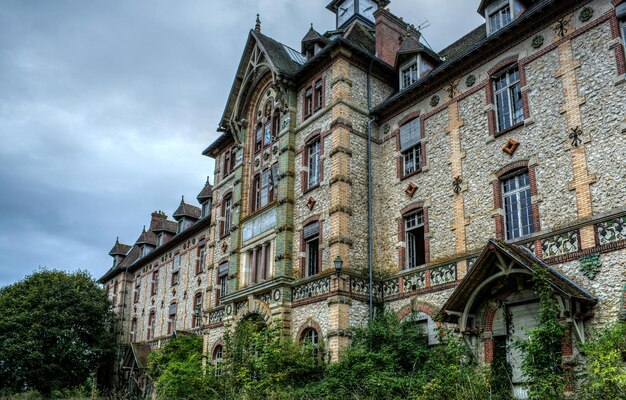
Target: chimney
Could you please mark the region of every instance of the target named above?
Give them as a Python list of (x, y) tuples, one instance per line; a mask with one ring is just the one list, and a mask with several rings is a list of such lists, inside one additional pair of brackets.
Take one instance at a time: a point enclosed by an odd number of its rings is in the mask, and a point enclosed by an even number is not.
[(407, 30), (407, 24), (388, 10), (381, 7), (374, 12), (376, 37), (376, 53), (377, 57), (391, 66), (395, 67), (396, 56)]
[(167, 219), (167, 215), (162, 211), (158, 210), (160, 211), (156, 211), (151, 214), (151, 221), (149, 230), (152, 231), (156, 226), (159, 222), (159, 221)]

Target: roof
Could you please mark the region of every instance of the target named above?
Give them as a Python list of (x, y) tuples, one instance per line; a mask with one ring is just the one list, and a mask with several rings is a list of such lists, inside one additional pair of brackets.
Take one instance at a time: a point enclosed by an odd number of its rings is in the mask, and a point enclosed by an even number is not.
[(119, 243), (119, 238), (117, 238), (115, 243), (113, 247), (110, 251), (109, 254), (111, 256), (121, 255), (125, 256), (131, 248), (131, 246), (125, 244)]
[(138, 239), (137, 238), (136, 245), (148, 244), (151, 245), (156, 246), (157, 242), (157, 238), (153, 231), (148, 230), (147, 232), (144, 225), (143, 231)]
[(124, 358), (123, 367), (133, 369), (135, 364), (139, 369), (146, 369), (148, 366), (148, 361), (151, 350), (150, 345), (142, 343), (131, 343), (129, 349)]
[(157, 222), (152, 230), (155, 234), (157, 234), (163, 232), (176, 233), (177, 231), (177, 224), (175, 221), (171, 221), (164, 219), (162, 219)]
[(178, 220), (184, 217), (188, 217), (192, 218), (199, 219), (201, 215), (201, 211), (200, 208), (194, 206), (186, 203), (185, 202), (183, 197), (179, 206), (177, 210), (174, 212), (173, 217), (174, 219)]
[(264, 35), (260, 32), (253, 30), (252, 29), (251, 34), (259, 43), (272, 63), (278, 73), (290, 76), (293, 76), (302, 64), (307, 61), (305, 57), (295, 50), (275, 40), (268, 36)]
[(448, 71), (454, 71), (462, 67), (461, 63), (475, 62), (477, 58), (484, 56), (487, 51), (492, 52), (495, 46), (510, 46), (510, 40), (516, 40), (522, 37), (520, 30), (527, 31), (534, 29), (533, 24), (541, 24), (546, 19), (563, 12), (563, 8), (572, 8), (583, 0), (579, 0), (568, 2), (558, 2), (554, 0), (535, 0), (533, 5), (512, 22), (492, 35), (486, 36), (485, 25), (480, 26), (444, 50), (440, 54), (446, 57), (446, 61), (435, 68), (428, 74), (418, 80), (406, 89), (399, 91), (377, 106), (373, 111), (376, 115), (381, 115), (392, 105), (405, 99), (415, 101), (416, 92), (423, 94), (440, 87), (441, 82), (436, 82), (439, 78), (443, 79)]
[(469, 49), (473, 47), (482, 40), (486, 38), (486, 24), (482, 24), (467, 34), (444, 49), (439, 52), (440, 55), (447, 60), (452, 59), (461, 54), (465, 52)]
[(375, 35), (367, 27), (362, 24), (357, 20), (349, 27), (344, 36), (344, 39), (350, 42), (364, 51), (370, 54), (374, 54), (376, 47), (376, 42)]
[(121, 270), (126, 268), (133, 264), (137, 259), (141, 258), (141, 252), (140, 248), (136, 245), (131, 248), (131, 249), (127, 256), (118, 265), (119, 272), (121, 272)]
[(510, 244), (497, 240), (490, 240), (472, 267), (443, 306), (442, 312), (448, 311), (461, 312), (465, 309), (468, 301), (483, 282), (488, 278), (503, 270), (497, 265), (498, 260), (504, 260), (512, 263), (509, 271), (518, 270), (524, 270), (534, 275), (540, 270), (546, 272), (550, 284), (555, 291), (568, 298), (574, 298), (586, 303), (593, 304), (598, 300), (590, 293), (579, 286), (559, 271), (549, 266), (528, 249), (518, 245)]
[(410, 54), (421, 53), (419, 52), (425, 53), (436, 61), (440, 61), (441, 59), (439, 55), (429, 48), (423, 45), (420, 41), (420, 34), (417, 32), (413, 32), (409, 31), (409, 33), (404, 39), (398, 51), (396, 59), (396, 67), (398, 64), (398, 62), (402, 56)]
[(322, 35), (313, 28), (313, 24), (311, 24), (311, 26), (309, 30), (302, 40), (302, 42), (312, 42), (321, 41), (325, 43), (329, 41), (326, 37)]
[(200, 193), (198, 194), (197, 199), (200, 203), (204, 203), (207, 200), (212, 198), (213, 188), (209, 181), (209, 179), (207, 176), (207, 181), (204, 187)]

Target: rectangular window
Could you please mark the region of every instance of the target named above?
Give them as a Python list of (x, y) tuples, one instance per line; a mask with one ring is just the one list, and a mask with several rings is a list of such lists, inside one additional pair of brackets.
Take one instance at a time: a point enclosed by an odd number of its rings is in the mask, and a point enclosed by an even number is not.
[(405, 238), (406, 248), (406, 268), (414, 268), (425, 264), (424, 220), (423, 211), (421, 210), (404, 217)]
[(193, 317), (192, 325), (195, 329), (196, 328), (201, 326), (202, 318), (202, 295), (203, 294), (199, 293), (194, 297), (193, 308)]
[(197, 256), (198, 258), (196, 262), (196, 274), (200, 274), (204, 271), (205, 255), (205, 249), (203, 248), (198, 248), (198, 254)]
[(226, 151), (224, 155), (223, 166), (223, 177), (229, 176), (230, 172), (231, 159), (231, 155), (230, 151)]
[(276, 111), (273, 117), (272, 122), (273, 120), (272, 127), (272, 135), (273, 139), (277, 138), (280, 132), (280, 112)]
[(173, 263), (173, 267), (171, 279), (171, 285), (173, 286), (178, 284), (179, 280), (180, 260), (181, 257), (180, 254), (175, 254), (174, 257)]
[(169, 311), (169, 318), (168, 323), (167, 334), (169, 335), (175, 332), (176, 330), (176, 321), (177, 307), (177, 303), (172, 303), (174, 304), (170, 304)]
[(403, 164), (403, 175), (405, 176), (420, 170), (422, 166), (421, 141), (421, 134), (420, 119), (416, 118), (400, 127), (400, 150), (402, 154)]
[(519, 72), (518, 66), (515, 66), (496, 77), (493, 82), (495, 99), (497, 127), (498, 132), (505, 130), (519, 123), (523, 122), (523, 114), (522, 99)]
[(222, 208), (222, 214), (223, 220), (221, 224), (222, 227), (221, 232), (221, 236), (225, 236), (230, 233), (231, 225), (231, 215), (232, 209), (231, 211), (232, 199), (230, 195), (225, 197), (223, 201)]
[(315, 82), (315, 87), (314, 85), (315, 91), (315, 111), (316, 111), (322, 108), (323, 102), (323, 89), (322, 80), (320, 79)]
[(152, 312), (149, 314), (147, 330), (147, 340), (149, 340), (153, 338), (156, 332), (155, 331), (155, 314), (156, 313)]
[(260, 207), (263, 207), (270, 203), (273, 199), (271, 198), (273, 185), (271, 178), (271, 169), (266, 169), (268, 170), (263, 171), (261, 178), (260, 204)]
[(264, 147), (268, 146), (270, 145), (272, 140), (272, 136), (271, 121), (269, 121), (265, 124), (264, 129), (264, 135), (263, 139), (264, 143)]
[(137, 327), (137, 319), (135, 318), (134, 317), (131, 323), (130, 336), (130, 343), (135, 342)]
[(209, 201), (205, 201), (202, 205), (202, 218), (204, 218), (210, 215), (211, 207), (211, 202)]
[(320, 227), (319, 222), (314, 222), (304, 227), (303, 232), (303, 238), (305, 242), (305, 276), (312, 276), (319, 273), (319, 262), (320, 256), (319, 241)]
[(160, 271), (156, 270), (152, 273), (151, 290), (151, 295), (156, 295), (158, 288), (159, 272)]
[(276, 198), (278, 197), (278, 179), (279, 181), (278, 172), (278, 163), (276, 163), (272, 165), (271, 170), (271, 174), (270, 176), (272, 188), (272, 201)]
[(534, 233), (534, 224), (531, 199), (529, 173), (526, 171), (502, 181), (503, 205), (504, 203), (506, 234), (507, 241)]
[(134, 303), (137, 303), (139, 301), (141, 288), (141, 277), (139, 276), (137, 276), (135, 280), (134, 300)]
[(304, 107), (304, 114), (305, 118), (311, 115), (313, 110), (313, 87), (308, 87), (305, 92)]
[(256, 134), (255, 147), (255, 153), (257, 153), (262, 150), (263, 146), (263, 142), (264, 126), (260, 124), (257, 128)]
[(401, 82), (401, 90), (406, 88), (417, 81), (419, 76), (418, 73), (418, 65), (417, 59), (402, 67), (400, 73), (401, 79), (400, 84)]
[[(487, 26), (488, 34), (492, 34), (496, 32), (511, 23), (514, 17), (509, 0), (494, 1), (486, 10)], [(515, 0), (514, 0), (515, 10), (517, 14), (521, 13), (523, 11), (523, 7)]]
[(229, 263), (225, 262), (220, 264), (218, 268), (218, 283), (219, 287), (216, 291), (216, 305), (219, 305), (221, 302), (221, 298), (228, 294), (228, 283)]
[(321, 172), (320, 165), (320, 150), (321, 144), (319, 138), (312, 142), (313, 143), (308, 144), (306, 149), (308, 158), (308, 178), (307, 187), (310, 188), (315, 186), (320, 183), (320, 176)]

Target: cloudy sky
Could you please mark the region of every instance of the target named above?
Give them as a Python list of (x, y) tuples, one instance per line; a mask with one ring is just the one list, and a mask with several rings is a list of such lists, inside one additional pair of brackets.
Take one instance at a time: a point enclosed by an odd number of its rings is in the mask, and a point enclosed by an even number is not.
[[(179, 204), (181, 194), (194, 202), (214, 164), (200, 152), (217, 137), (216, 129), (248, 32), (254, 25), (256, 13), (261, 13), (262, 32), (297, 49), (311, 22), (321, 32), (334, 28), (334, 17), (325, 7), (329, 0), (175, 0), (0, 0), (0, 189), (0, 286), (9, 284), (43, 267), (71, 270), (87, 269), (97, 278), (112, 265), (108, 252), (118, 235), (124, 243), (134, 243), (153, 210), (163, 210), (170, 216)], [(427, 20), (432, 24), (424, 32), (425, 39), (438, 51), (483, 22), (475, 10), (480, 0), (392, 0), (390, 10), (416, 26)]]

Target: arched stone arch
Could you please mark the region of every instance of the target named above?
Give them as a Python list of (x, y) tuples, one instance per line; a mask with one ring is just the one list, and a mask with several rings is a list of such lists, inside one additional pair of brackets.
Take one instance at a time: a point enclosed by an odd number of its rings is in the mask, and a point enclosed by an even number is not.
[(320, 338), (322, 337), (322, 333), (321, 326), (315, 320), (311, 318), (307, 318), (306, 322), (303, 323), (299, 328), (296, 335), (296, 340), (298, 341), (302, 341), (302, 336), (305, 330), (309, 328), (316, 330)]
[[(411, 300), (410, 304), (408, 304), (401, 309), (398, 313), (398, 319), (403, 320), (414, 312), (422, 312), (430, 317), (434, 319), (438, 312), (438, 307), (428, 302), (419, 299), (416, 297)], [(437, 326), (442, 326), (441, 322), (436, 322)]]
[(270, 325), (272, 321), (271, 315), (271, 311), (268, 305), (260, 300), (254, 299), (252, 302), (248, 301), (246, 303), (237, 313), (235, 319), (235, 324), (237, 324), (247, 317), (255, 315), (259, 315), (266, 325)]

